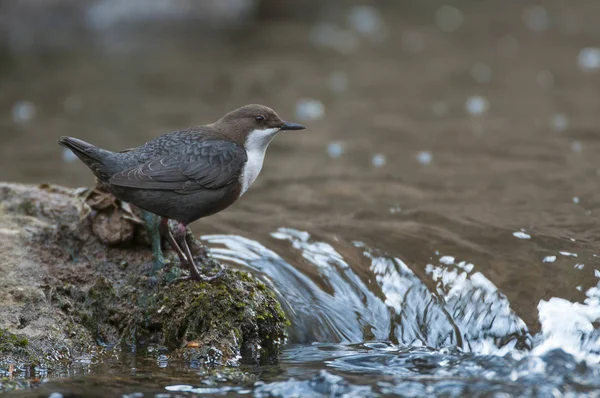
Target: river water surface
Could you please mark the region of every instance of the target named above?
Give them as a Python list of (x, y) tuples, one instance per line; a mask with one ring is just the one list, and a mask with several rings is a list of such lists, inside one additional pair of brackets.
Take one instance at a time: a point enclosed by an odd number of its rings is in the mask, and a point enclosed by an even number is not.
[(225, 374), (207, 382), (194, 364), (170, 363), (151, 353), (115, 353), (114, 360), (101, 363), (83, 360), (60, 377), (51, 377), (36, 390), (14, 394), (47, 396), (51, 393), (172, 397), (193, 395), (316, 396), (563, 396), (600, 396), (600, 189), (600, 33), (596, 1), (555, 2), (544, 7), (525, 2), (456, 2), (454, 7), (431, 1), (412, 6), (381, 2), (378, 7), (332, 6), (307, 15), (260, 18), (240, 30), (216, 34), (178, 27), (138, 34), (122, 31), (80, 37), (67, 45), (5, 50), (0, 63), (0, 179), (28, 183), (50, 182), (75, 187), (93, 184), (91, 172), (55, 143), (59, 135), (72, 135), (114, 151), (135, 146), (167, 131), (210, 122), (242, 104), (259, 102), (273, 107), (283, 118), (308, 125), (308, 130), (283, 133), (271, 144), (261, 176), (236, 205), (192, 226), (217, 258), (262, 277), (278, 294), (292, 323), (287, 347), (278, 365), (242, 365), (251, 381), (234, 381)]

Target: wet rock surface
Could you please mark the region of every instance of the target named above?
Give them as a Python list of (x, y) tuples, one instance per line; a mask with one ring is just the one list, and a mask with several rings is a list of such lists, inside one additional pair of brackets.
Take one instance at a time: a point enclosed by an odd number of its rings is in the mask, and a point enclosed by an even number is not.
[[(134, 215), (127, 215), (120, 203), (81, 213), (83, 199), (80, 191), (49, 185), (34, 186), (0, 183), (0, 293), (3, 298), (0, 308), (0, 371), (4, 374), (26, 373), (32, 368), (51, 369), (84, 358), (95, 358), (107, 355), (122, 347), (133, 348), (142, 346), (167, 358), (175, 357), (201, 365), (236, 365), (243, 354), (254, 360), (275, 359), (286, 336), (285, 327), (287, 322), (279, 304), (263, 283), (244, 272), (228, 270), (224, 277), (212, 283), (169, 283), (182, 274), (175, 261), (156, 273), (152, 271), (153, 257), (145, 235), (145, 227), (138, 224)], [(117, 219), (126, 230), (109, 232), (106, 228), (109, 219)], [(205, 257), (200, 259), (207, 268), (220, 266), (215, 260)], [(195, 245), (198, 252), (202, 252), (201, 245)], [(10, 388), (5, 383), (0, 388)]]

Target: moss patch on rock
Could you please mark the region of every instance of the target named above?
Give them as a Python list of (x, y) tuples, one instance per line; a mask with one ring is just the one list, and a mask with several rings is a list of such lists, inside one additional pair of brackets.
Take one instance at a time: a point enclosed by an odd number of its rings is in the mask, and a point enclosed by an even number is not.
[(213, 365), (236, 364), (241, 354), (255, 358), (276, 358), (285, 339), (288, 322), (273, 294), (263, 283), (251, 275), (241, 271), (228, 270), (222, 278), (213, 282), (186, 282), (174, 284), (170, 272), (155, 277), (141, 276), (129, 280), (127, 284), (117, 284), (102, 276), (86, 293), (69, 284), (59, 291), (61, 306), (68, 309), (78, 322), (95, 331), (98, 339), (103, 345), (111, 346), (119, 344), (137, 346), (153, 346), (164, 347), (174, 354)]

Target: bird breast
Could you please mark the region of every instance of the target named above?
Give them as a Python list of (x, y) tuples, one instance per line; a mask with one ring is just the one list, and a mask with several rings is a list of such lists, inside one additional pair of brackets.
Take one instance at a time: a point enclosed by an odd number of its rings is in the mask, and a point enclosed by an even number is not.
[(268, 146), (279, 130), (278, 128), (271, 128), (262, 130), (258, 129), (251, 132), (246, 139), (245, 148), (248, 158), (240, 176), (241, 189), (240, 196), (244, 194), (245, 192), (257, 178), (262, 168), (263, 163), (266, 150)]

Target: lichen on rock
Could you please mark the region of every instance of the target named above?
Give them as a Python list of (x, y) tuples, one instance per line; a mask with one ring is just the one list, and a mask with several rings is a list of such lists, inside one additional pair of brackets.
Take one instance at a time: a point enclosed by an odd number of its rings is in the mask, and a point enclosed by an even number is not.
[[(287, 320), (272, 292), (260, 281), (245, 271), (227, 270), (224, 277), (211, 283), (195, 282), (171, 283), (182, 272), (175, 266), (154, 272), (151, 249), (144, 235), (145, 231), (131, 211), (105, 201), (99, 201), (89, 217), (79, 218), (83, 197), (79, 191), (49, 185), (35, 186), (0, 183), (0, 293), (4, 298), (0, 304), (0, 371), (6, 371), (18, 363), (30, 366), (63, 364), (80, 355), (101, 356), (103, 351), (128, 345), (157, 347), (168, 350), (170, 355), (211, 365), (237, 364), (241, 355), (265, 359), (275, 359), (286, 336)], [(127, 225), (127, 231), (116, 231), (118, 236), (128, 238), (115, 241), (98, 235), (94, 223), (100, 221), (107, 227), (114, 228), (106, 222), (115, 217)], [(216, 267), (216, 261), (208, 257), (200, 244), (194, 243), (204, 265)]]

